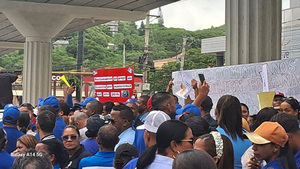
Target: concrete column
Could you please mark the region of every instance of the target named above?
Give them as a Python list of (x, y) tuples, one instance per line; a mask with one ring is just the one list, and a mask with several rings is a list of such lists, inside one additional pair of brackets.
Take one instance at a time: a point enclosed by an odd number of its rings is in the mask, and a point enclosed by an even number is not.
[(226, 48), (225, 61), (226, 65), (244, 64), (251, 63), (275, 60), (279, 60), (281, 57), (281, 14), (282, 0), (226, 0)]
[(48, 11), (44, 11), (40, 10), (35, 11), (31, 8), (27, 9), (18, 8), (16, 9), (8, 10), (4, 12), (4, 13), (9, 20), (26, 39), (24, 47), (23, 79), (23, 102), (28, 102), (33, 104), (33, 105), (37, 104), (39, 97), (45, 98), (51, 94), (51, 83), (52, 65), (51, 48), (52, 50), (51, 38), (55, 37), (67, 24), (71, 22), (72, 17), (67, 14)]
[(35, 38), (30, 37), (26, 38), (24, 54), (23, 78), (23, 102), (37, 103), (39, 97), (45, 98), (51, 94), (51, 74), (52, 70), (51, 43), (51, 39), (41, 38)]

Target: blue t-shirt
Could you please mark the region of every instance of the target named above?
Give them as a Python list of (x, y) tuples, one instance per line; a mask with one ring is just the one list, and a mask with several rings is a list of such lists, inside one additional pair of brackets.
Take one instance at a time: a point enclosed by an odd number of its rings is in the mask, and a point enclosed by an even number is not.
[(4, 126), (3, 128), (5, 131), (7, 135), (7, 142), (8, 142), (5, 149), (9, 154), (15, 150), (16, 150), (16, 143), (18, 138), (24, 135), (24, 133), (18, 130), (17, 127), (12, 127)]
[(3, 151), (0, 152), (0, 160), (1, 158), (0, 163), (0, 169), (8, 169), (12, 168), (13, 162), (14, 162), (14, 158), (10, 156), (7, 152), (3, 150)]
[(135, 130), (131, 127), (129, 127), (129, 128), (122, 132), (119, 136), (119, 141), (117, 145), (115, 146), (115, 150), (116, 152), (117, 147), (122, 144), (127, 143), (133, 145), (135, 137)]
[(278, 159), (275, 160), (270, 162), (265, 165), (262, 169), (271, 169), (269, 168), (274, 169), (284, 169), (282, 165), (280, 160)]
[(140, 155), (145, 151), (146, 147), (144, 139), (144, 129), (136, 129), (135, 132), (135, 137), (133, 145), (137, 148), (139, 155)]
[(52, 169), (61, 169), (60, 166), (61, 165), (57, 165), (52, 167), (54, 168)]
[(135, 158), (133, 159), (126, 164), (123, 168), (124, 169), (135, 169), (135, 168), (137, 164), (138, 158)]
[(53, 133), (55, 136), (55, 138), (60, 139), (58, 140), (62, 141), (62, 137), (63, 131), (66, 126), (66, 125), (62, 118), (61, 117), (57, 117), (56, 120), (56, 124), (55, 124), (56, 126), (53, 131)]
[(86, 167), (113, 167), (113, 163), (115, 155), (115, 152), (111, 151), (100, 151), (95, 154), (95, 155), (81, 159), (78, 169), (84, 169)]
[[(148, 166), (147, 165), (147, 169), (172, 169), (172, 167), (173, 159), (166, 156), (161, 156), (163, 155), (156, 154), (154, 159), (152, 163)], [(124, 169), (135, 169), (138, 159), (139, 158), (134, 158), (136, 159), (133, 159), (126, 164), (123, 168)]]
[(30, 126), (31, 129), (34, 133), (36, 130), (36, 123), (34, 123), (30, 122), (29, 126)]
[(66, 96), (66, 103), (70, 108), (71, 110), (73, 108), (73, 104), (72, 95), (68, 94)]
[(237, 169), (242, 169), (241, 158), (244, 153), (252, 144), (252, 142), (250, 140), (246, 139), (242, 140), (241, 138), (237, 136), (235, 141), (230, 135), (228, 135), (221, 127), (217, 127), (217, 131), (221, 134), (222, 134), (228, 137), (230, 140), (233, 146), (234, 154), (234, 168)]
[(147, 112), (144, 114), (139, 116), (140, 121), (144, 123), (147, 116), (148, 116), (149, 112)]
[(298, 153), (297, 152), (295, 156), (297, 167), (300, 168), (300, 151)]
[(99, 150), (99, 146), (97, 141), (96, 138), (89, 138), (85, 140), (84, 140), (81, 142), (79, 143), (83, 145), (85, 149), (93, 155), (97, 153)]

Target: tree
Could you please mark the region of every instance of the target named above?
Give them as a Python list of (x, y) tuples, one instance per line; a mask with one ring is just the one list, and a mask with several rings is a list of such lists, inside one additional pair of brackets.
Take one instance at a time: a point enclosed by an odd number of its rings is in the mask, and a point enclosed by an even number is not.
[(184, 67), (185, 70), (198, 69), (206, 68), (211, 67), (215, 67), (216, 65), (216, 55), (208, 54), (201, 54), (201, 49), (199, 48), (194, 48), (187, 50), (185, 58), (185, 62)]
[(59, 47), (55, 49), (54, 49), (52, 53), (52, 69), (55, 71), (64, 70), (62, 71), (72, 70), (76, 69), (76, 59), (74, 57), (70, 56), (68, 56), (68, 54), (66, 50), (66, 47)]
[(180, 65), (178, 62), (170, 62), (170, 63), (163, 65), (162, 68), (158, 68), (154, 71), (156, 72), (149, 72), (149, 80), (148, 80), (150, 83), (150, 91), (153, 93), (157, 91), (159, 92), (164, 91), (165, 91), (169, 81), (170, 80), (172, 79), (172, 72), (177, 71), (179, 71)]
[(143, 21), (142, 20), (139, 30), (138, 28), (139, 36), (144, 36), (145, 34), (145, 26)]
[[(123, 44), (126, 44), (126, 66), (132, 66), (135, 68), (135, 72), (142, 73), (142, 71), (139, 67), (138, 59), (144, 52), (144, 36), (145, 26), (142, 21), (139, 30), (134, 22), (118, 22), (119, 32), (112, 34), (107, 25), (96, 26), (85, 30), (84, 49), (83, 68), (88, 69), (107, 68), (122, 67), (122, 56)], [(193, 39), (188, 41), (186, 49), (185, 69), (197, 69), (215, 66), (216, 57), (213, 55), (207, 55), (201, 54), (201, 39), (225, 35), (225, 26), (213, 27), (207, 29), (195, 31), (189, 31), (178, 28), (167, 28), (158, 24), (150, 24), (149, 61), (153, 60), (169, 58), (173, 57), (181, 53), (182, 43), (182, 37), (193, 37)], [(53, 70), (68, 70), (75, 69), (76, 65), (77, 47), (77, 33), (73, 33), (62, 37), (58, 37), (53, 40), (62, 39), (69, 40), (69, 45), (53, 49)], [(22, 69), (23, 65), (23, 50), (0, 56), (0, 66), (7, 69)], [(153, 84), (157, 90), (160, 89), (159, 85), (164, 85), (168, 82), (172, 72), (179, 63), (172, 63), (172, 64), (164, 66), (168, 68), (157, 69), (156, 74), (158, 74), (156, 81), (160, 81), (165, 78), (160, 77), (169, 77), (161, 83), (163, 84)], [(112, 49), (107, 48), (109, 43), (113, 43), (116, 47)]]
[(2, 69), (15, 70), (21, 70), (23, 67), (23, 52), (19, 53), (19, 51), (16, 51), (14, 52), (0, 56), (0, 67), (4, 68)]
[(118, 27), (118, 32), (121, 33), (126, 36), (127, 35), (138, 34), (138, 32), (137, 28), (135, 24), (135, 22), (119, 22)]

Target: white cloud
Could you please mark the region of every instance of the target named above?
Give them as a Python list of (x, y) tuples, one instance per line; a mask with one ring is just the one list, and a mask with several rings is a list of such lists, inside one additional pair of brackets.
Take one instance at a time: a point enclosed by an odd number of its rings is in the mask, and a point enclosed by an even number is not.
[[(170, 27), (183, 28), (189, 30), (193, 30), (191, 31), (208, 28), (212, 26), (219, 26), (225, 24), (225, 0), (182, 0), (162, 7), (162, 11), (164, 19), (164, 24), (166, 27)], [(282, 0), (282, 8), (284, 9), (289, 8), (290, 0)], [(158, 10), (156, 9), (151, 11), (151, 15), (158, 15)], [(155, 23), (155, 19), (151, 19), (151, 23)], [(139, 25), (141, 22), (136, 23)]]
[(225, 0), (184, 0), (162, 7), (165, 24), (165, 26), (170, 27), (178, 27), (183, 28), (189, 30), (196, 30), (201, 29), (208, 28), (212, 26), (217, 26), (221, 25), (225, 23)]

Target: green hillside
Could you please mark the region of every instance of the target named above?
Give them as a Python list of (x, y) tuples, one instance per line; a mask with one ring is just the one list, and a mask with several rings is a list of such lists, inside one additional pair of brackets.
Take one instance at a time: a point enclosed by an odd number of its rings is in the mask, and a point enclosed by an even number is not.
[[(136, 73), (142, 73), (141, 69), (142, 65), (138, 63), (139, 59), (143, 54), (144, 46), (144, 35), (145, 31), (143, 22), (139, 27), (133, 22), (119, 22), (118, 32), (113, 34), (109, 31), (109, 27), (104, 25), (93, 27), (85, 30), (84, 47), (84, 54), (83, 69), (111, 68), (122, 67), (122, 62), (123, 44), (126, 44), (126, 66), (133, 66)], [(163, 59), (173, 57), (181, 53), (183, 37), (194, 37), (187, 41), (185, 63), (185, 69), (196, 69), (216, 66), (215, 65), (216, 59), (214, 55), (205, 55), (201, 54), (201, 39), (225, 35), (225, 31), (224, 26), (216, 27), (212, 27), (209, 29), (194, 31), (189, 31), (178, 28), (167, 28), (161, 25), (155, 24), (150, 24), (150, 40), (149, 45), (150, 53), (149, 72), (150, 70), (152, 60)], [(53, 42), (59, 39), (69, 40), (69, 45), (60, 46), (53, 49), (53, 71), (59, 71), (76, 70), (77, 33), (73, 33), (64, 37), (60, 37), (53, 40)], [(155, 91), (164, 89), (171, 76), (171, 72), (179, 70), (179, 63), (170, 63), (161, 69), (152, 70), (149, 74), (149, 81), (152, 82), (151, 90)], [(0, 56), (0, 67), (11, 70), (21, 70), (23, 62), (23, 51), (17, 51), (12, 53)], [(112, 49), (108, 48), (108, 44), (113, 44), (116, 46)]]

